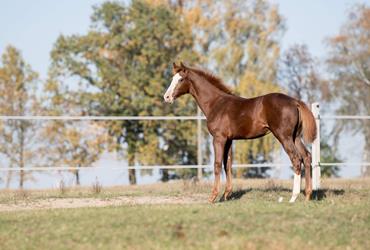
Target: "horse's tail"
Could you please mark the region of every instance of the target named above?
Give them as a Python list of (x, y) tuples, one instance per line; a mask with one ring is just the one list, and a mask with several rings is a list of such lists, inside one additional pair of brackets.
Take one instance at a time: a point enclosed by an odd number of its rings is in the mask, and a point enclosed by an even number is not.
[(304, 102), (300, 101), (298, 101), (298, 109), (300, 114), (300, 118), (303, 132), (303, 138), (306, 143), (311, 143), (315, 140), (317, 132), (317, 129), (315, 119), (312, 113)]

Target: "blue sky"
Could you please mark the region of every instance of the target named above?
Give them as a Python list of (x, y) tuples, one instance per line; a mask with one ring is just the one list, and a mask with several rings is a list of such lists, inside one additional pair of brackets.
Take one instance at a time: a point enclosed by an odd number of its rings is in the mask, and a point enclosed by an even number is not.
[(323, 57), (326, 50), (325, 43), (325, 39), (338, 33), (342, 24), (344, 23), (347, 18), (347, 12), (355, 3), (370, 3), (370, 1), (342, 0), (279, 0), (274, 0), (273, 2), (278, 4), (281, 13), (286, 18), (287, 30), (282, 42), (283, 48), (286, 48), (295, 43), (306, 43), (313, 54), (318, 57)]
[(30, 63), (34, 70), (38, 71), (42, 77), (46, 76), (47, 70), (49, 63), (49, 54), (55, 41), (60, 34), (73, 34), (78, 33), (82, 34), (86, 32), (89, 26), (92, 10), (92, 6), (104, 1), (90, 0), (77, 1), (69, 0), (64, 1), (46, 0), (0, 0), (0, 53), (2, 54), (6, 45), (11, 44), (21, 50), (26, 61)]
[[(89, 18), (92, 12), (92, 6), (104, 2), (101, 0), (87, 0), (79, 1), (67, 0), (63, 1), (47, 0), (0, 0), (0, 54), (3, 52), (6, 45), (11, 44), (21, 50), (26, 61), (31, 64), (34, 69), (40, 73), (42, 77), (46, 76), (47, 68), (49, 64), (49, 53), (55, 41), (60, 34), (68, 35), (78, 33), (85, 33), (88, 28), (90, 22)], [(306, 43), (313, 54), (318, 57), (323, 57), (325, 52), (325, 47), (323, 42), (325, 38), (338, 32), (339, 28), (346, 18), (346, 10), (355, 3), (362, 3), (370, 1), (344, 0), (273, 0), (272, 2), (277, 3), (283, 16), (285, 16), (288, 29), (282, 41), (283, 49), (295, 43)]]

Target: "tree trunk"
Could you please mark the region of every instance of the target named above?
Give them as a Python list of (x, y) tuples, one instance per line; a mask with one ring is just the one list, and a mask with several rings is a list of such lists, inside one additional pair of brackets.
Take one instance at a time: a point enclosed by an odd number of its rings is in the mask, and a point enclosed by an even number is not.
[(161, 180), (162, 182), (166, 182), (169, 181), (169, 174), (168, 169), (162, 169), (162, 175)]
[[(20, 177), (19, 188), (22, 189), (23, 189), (24, 181), (24, 172), (22, 169), (20, 172)], [(23, 168), (22, 166), (21, 168)]]
[[(136, 170), (134, 169), (129, 169), (128, 171), (129, 177), (129, 181), (130, 185), (135, 185), (137, 183), (136, 176)], [(133, 155), (129, 155), (128, 158), (128, 165), (130, 166), (134, 166), (135, 162), (134, 156)]]
[(80, 179), (79, 170), (75, 170), (75, 175), (76, 185), (79, 186), (80, 186)]
[(13, 171), (9, 171), (6, 179), (6, 188), (8, 189), (10, 186), (11, 178), (12, 180)]
[[(24, 167), (24, 131), (25, 130), (23, 121), (20, 121), (20, 145), (19, 166), (22, 170)], [(25, 174), (23, 170), (20, 171), (20, 175), (19, 188), (22, 189), (23, 189), (24, 184), (24, 180)]]
[[(363, 158), (362, 162), (370, 162), (370, 128), (367, 128), (365, 127), (364, 132), (365, 142), (363, 154)], [(361, 173), (363, 177), (369, 177), (370, 175), (370, 166), (362, 166), (361, 169)], [(363, 125), (365, 126), (365, 124)]]

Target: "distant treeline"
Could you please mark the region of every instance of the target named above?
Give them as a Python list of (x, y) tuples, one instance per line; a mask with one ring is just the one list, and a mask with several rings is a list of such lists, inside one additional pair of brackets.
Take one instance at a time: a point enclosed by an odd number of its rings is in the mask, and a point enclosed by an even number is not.
[[(199, 0), (179, 1), (158, 0), (154, 1), (135, 0), (128, 3), (106, 2), (93, 8), (90, 28), (82, 35), (59, 36), (52, 49), (48, 77), (45, 81), (38, 78), (38, 74), (23, 59), (19, 50), (10, 45), (4, 51), (0, 65), (0, 114), (5, 115), (84, 115), (125, 116), (196, 115), (196, 105), (190, 97), (179, 99), (174, 105), (164, 105), (162, 97), (172, 77), (172, 62), (183, 61), (189, 65), (207, 68), (222, 78), (239, 96), (251, 97), (271, 92), (285, 92), (308, 103), (318, 101), (328, 104), (333, 103), (337, 112), (341, 114), (370, 114), (370, 7), (365, 5), (354, 5), (349, 12), (347, 20), (336, 35), (327, 39), (328, 56), (320, 61), (312, 56), (305, 44), (296, 44), (281, 53), (281, 40), (286, 29), (286, 24), (276, 5), (260, 0), (203, 1)], [(4, 167), (69, 166), (78, 168), (89, 166), (98, 160), (103, 152), (117, 152), (131, 165), (144, 164), (149, 165), (197, 164), (196, 125), (193, 121), (142, 121), (66, 122), (59, 121), (39, 122), (9, 120), (0, 123), (0, 150)], [(261, 139), (237, 143), (234, 156), (236, 163), (260, 163), (273, 161), (275, 151), (280, 148), (271, 135)], [(333, 132), (324, 136), (322, 161), (338, 161), (335, 145), (340, 133), (347, 128), (365, 136), (365, 153), (370, 151), (370, 127), (360, 123), (338, 123)], [(163, 169), (162, 180), (196, 176), (196, 170), (178, 170), (171, 173)], [(239, 177), (268, 177), (267, 169), (238, 169), (235, 174)], [(18, 178), (20, 187), (33, 177), (28, 172), (10, 172), (2, 181), (9, 183), (12, 178)], [(325, 168), (324, 175), (337, 176), (338, 168)], [(203, 146), (204, 162), (212, 161), (208, 147)], [(136, 170), (129, 170), (130, 184), (136, 184)], [(204, 145), (210, 140), (204, 126)], [(79, 172), (75, 169), (76, 183), (79, 184)], [(366, 160), (370, 161), (369, 152)]]

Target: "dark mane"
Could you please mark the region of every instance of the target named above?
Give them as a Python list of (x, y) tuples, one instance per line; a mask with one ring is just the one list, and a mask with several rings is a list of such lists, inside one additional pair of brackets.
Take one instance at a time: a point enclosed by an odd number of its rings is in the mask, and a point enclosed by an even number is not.
[(217, 88), (224, 92), (228, 94), (233, 94), (229, 87), (226, 86), (220, 78), (205, 70), (203, 70), (195, 68), (187, 68), (189, 69), (195, 73), (203, 77), (207, 80), (213, 85)]

